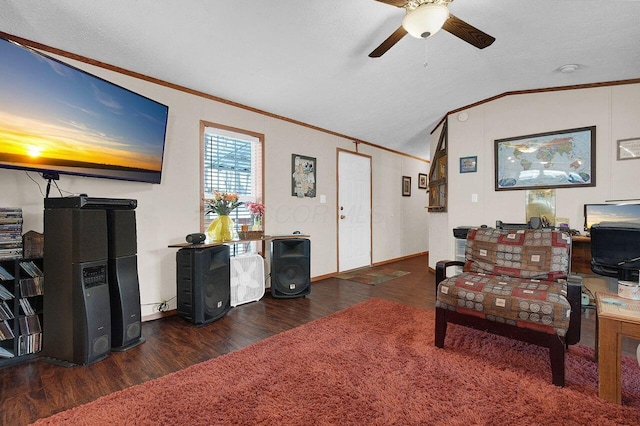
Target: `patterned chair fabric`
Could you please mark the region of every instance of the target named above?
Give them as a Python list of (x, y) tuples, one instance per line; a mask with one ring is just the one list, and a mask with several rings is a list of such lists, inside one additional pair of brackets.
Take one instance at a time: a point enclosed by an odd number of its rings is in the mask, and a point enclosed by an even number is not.
[(569, 327), (571, 307), (567, 297), (567, 286), (566, 279), (569, 268), (570, 250), (570, 238), (564, 233), (550, 229), (532, 230), (501, 230), (489, 228), (471, 229), (467, 235), (466, 260), (462, 274), (444, 280), (438, 285), (436, 306), (460, 313), (550, 334), (565, 335)]

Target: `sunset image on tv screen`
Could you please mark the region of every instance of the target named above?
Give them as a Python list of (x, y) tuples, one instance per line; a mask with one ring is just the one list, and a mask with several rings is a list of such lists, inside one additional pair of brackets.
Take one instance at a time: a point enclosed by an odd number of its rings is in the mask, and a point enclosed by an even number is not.
[(97, 77), (0, 38), (0, 165), (10, 167), (159, 183), (162, 166), (168, 108), (164, 105)]

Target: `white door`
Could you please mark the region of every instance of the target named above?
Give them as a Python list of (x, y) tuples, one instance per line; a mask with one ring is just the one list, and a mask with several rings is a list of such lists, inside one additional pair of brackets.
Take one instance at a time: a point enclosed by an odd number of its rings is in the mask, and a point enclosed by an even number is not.
[(340, 272), (371, 265), (371, 157), (343, 151), (338, 151), (338, 271)]

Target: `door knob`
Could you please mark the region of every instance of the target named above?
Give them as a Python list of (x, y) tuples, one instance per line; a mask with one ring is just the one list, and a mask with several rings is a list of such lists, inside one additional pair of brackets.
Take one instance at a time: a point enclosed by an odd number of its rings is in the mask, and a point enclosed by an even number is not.
[(347, 217), (344, 215), (340, 215), (340, 219), (344, 219)]

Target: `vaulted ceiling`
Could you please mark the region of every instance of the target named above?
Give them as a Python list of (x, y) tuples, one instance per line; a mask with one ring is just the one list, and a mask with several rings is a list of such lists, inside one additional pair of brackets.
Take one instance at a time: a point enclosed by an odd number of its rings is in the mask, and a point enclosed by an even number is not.
[[(454, 0), (449, 6), (451, 13), (496, 38), (493, 44), (481, 51), (443, 30), (424, 41), (407, 35), (379, 59), (367, 55), (399, 27), (406, 10), (373, 0), (280, 0), (258, 1), (201, 0), (162, 1), (154, 0), (107, 0), (103, 1), (67, 0), (1, 0), (0, 31), (298, 121), (423, 158), (429, 158), (428, 134), (447, 112), (507, 92), (640, 78), (640, 0)], [(579, 68), (571, 73), (560, 72), (560, 66), (573, 63)]]

